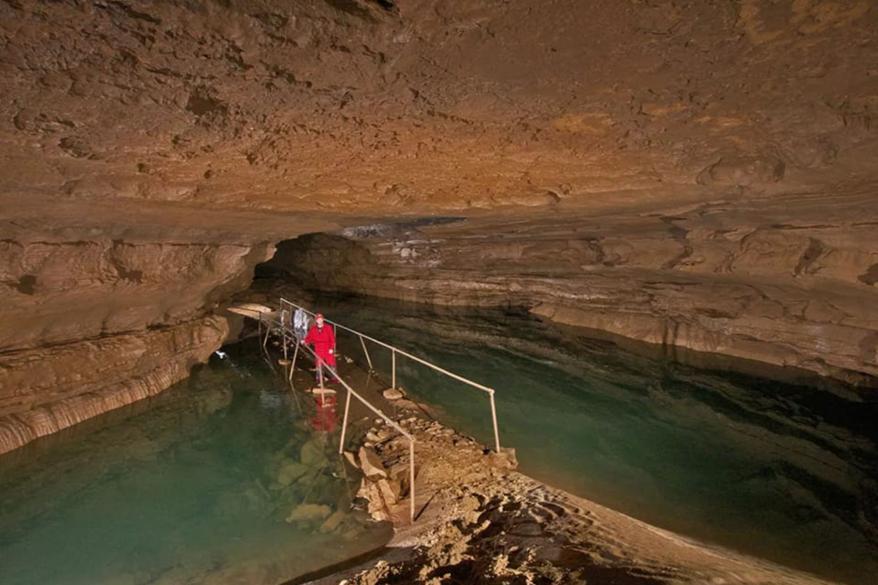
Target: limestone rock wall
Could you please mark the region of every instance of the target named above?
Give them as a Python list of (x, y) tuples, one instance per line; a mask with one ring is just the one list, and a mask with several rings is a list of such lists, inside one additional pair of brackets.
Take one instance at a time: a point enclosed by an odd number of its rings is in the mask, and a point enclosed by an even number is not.
[(280, 270), (306, 287), (439, 304), (522, 307), (559, 322), (585, 327), (664, 346), (671, 355), (676, 346), (788, 366), (872, 384), (868, 377), (878, 375), (878, 220), (867, 194), (837, 198), (828, 207), (824, 198), (799, 197), (770, 203), (737, 201), (641, 215), (554, 215), (464, 220), (435, 225), (381, 224), (349, 229), (332, 235), (318, 234), (280, 244), (275, 258), (262, 270)]
[(34, 439), (57, 431), (92, 417), (156, 394), (188, 376), (192, 366), (206, 361), (215, 349), (222, 344), (228, 329), (224, 318), (207, 317), (161, 329), (112, 335), (96, 339), (21, 351), (0, 356), (0, 453), (14, 449)]
[(33, 439), (158, 392), (186, 377), (193, 365), (203, 362), (222, 344), (229, 329), (225, 319), (212, 314), (232, 293), (249, 286), (254, 265), (272, 255), (272, 244), (231, 239), (228, 235), (190, 234), (188, 243), (169, 227), (125, 227), (92, 213), (95, 224), (90, 228), (66, 226), (60, 217), (43, 216), (38, 223), (19, 209), (17, 218), (1, 222), (7, 238), (0, 240), (0, 287), (4, 298), (0, 310), (0, 452), (11, 450)]
[(84, 339), (95, 339), (136, 330), (168, 327), (191, 320), (192, 316), (214, 306), (230, 292), (248, 286), (248, 269), (266, 256), (266, 248), (255, 252), (248, 246), (235, 244), (152, 242), (95, 239), (66, 241), (0, 241), (0, 275), (7, 291), (7, 301), (0, 309), (0, 317), (5, 325), (0, 334), (0, 348), (7, 350), (25, 349), (41, 345), (56, 345)]

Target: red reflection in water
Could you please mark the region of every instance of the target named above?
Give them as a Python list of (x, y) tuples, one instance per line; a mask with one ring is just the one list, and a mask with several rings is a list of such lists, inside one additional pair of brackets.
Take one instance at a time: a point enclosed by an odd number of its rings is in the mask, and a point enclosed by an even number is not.
[(314, 396), (316, 411), (315, 416), (311, 418), (311, 424), (314, 430), (325, 432), (331, 432), (335, 430), (337, 425), (337, 412), (336, 408), (337, 402), (337, 398), (335, 394), (323, 393), (315, 393)]

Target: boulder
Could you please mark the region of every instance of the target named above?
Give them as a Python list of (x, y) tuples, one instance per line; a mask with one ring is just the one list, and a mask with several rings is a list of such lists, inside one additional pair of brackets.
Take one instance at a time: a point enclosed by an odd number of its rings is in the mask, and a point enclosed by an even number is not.
[(406, 410), (419, 410), (418, 405), (414, 402), (407, 399), (403, 398), (395, 402), (395, 406), (401, 409)]
[(365, 475), (370, 478), (381, 477), (387, 478), (387, 473), (382, 462), (376, 453), (372, 450), (362, 446), (359, 451), (359, 455), (360, 467)]
[(379, 479), (377, 485), (384, 500), (388, 505), (397, 503), (400, 499), (402, 489), (399, 481), (384, 479)]
[(487, 455), (489, 463), (491, 466), (502, 469), (508, 469), (512, 470), (518, 468), (518, 463), (515, 448), (501, 448), (500, 452), (498, 453), (492, 451)]
[(342, 523), (346, 515), (340, 510), (331, 514), (321, 525), (319, 529), (320, 533), (328, 533), (337, 529)]
[(379, 487), (374, 482), (365, 481), (361, 488), (359, 495), (368, 501), (367, 511), (374, 520), (379, 521), (389, 520), (389, 516), (387, 512), (387, 507), (385, 503)]
[(355, 469), (359, 469), (359, 465), (355, 454), (349, 451), (344, 451), (343, 455), (346, 461)]
[(278, 471), (277, 482), (283, 486), (288, 486), (307, 473), (308, 469), (307, 466), (294, 461), (287, 461), (282, 463)]
[(331, 510), (329, 506), (324, 504), (316, 504), (306, 503), (298, 506), (293, 509), (286, 519), (287, 523), (300, 522), (312, 522), (325, 519), (331, 514)]
[(399, 400), (404, 398), (405, 394), (401, 389), (395, 388), (389, 388), (385, 390), (384, 389), (383, 394), (384, 398), (388, 400)]

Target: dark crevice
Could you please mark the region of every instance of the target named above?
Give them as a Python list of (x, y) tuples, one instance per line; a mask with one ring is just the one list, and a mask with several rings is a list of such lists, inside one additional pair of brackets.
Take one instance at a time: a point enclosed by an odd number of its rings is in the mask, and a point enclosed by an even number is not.
[(821, 242), (814, 238), (810, 238), (808, 246), (800, 258), (798, 263), (794, 270), (794, 275), (798, 276), (804, 273), (809, 274), (813, 272), (810, 269), (816, 260), (822, 255), (825, 250), (825, 248)]
[(21, 293), (29, 295), (33, 295), (35, 292), (36, 283), (37, 281), (36, 276), (30, 274), (26, 274), (21, 277), (18, 282), (16, 289)]

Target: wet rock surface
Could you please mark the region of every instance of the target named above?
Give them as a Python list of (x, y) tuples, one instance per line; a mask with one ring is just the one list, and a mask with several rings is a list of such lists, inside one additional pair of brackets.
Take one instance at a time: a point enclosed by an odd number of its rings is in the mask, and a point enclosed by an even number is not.
[(186, 378), (194, 364), (204, 363), (224, 339), (229, 327), (223, 319), (206, 317), (159, 330), (110, 335), (97, 339), (54, 346), (49, 349), (34, 349), (11, 352), (0, 357), (0, 453), (19, 447), (37, 438), (65, 428), (89, 418), (151, 396)]
[[(195, 364), (202, 363), (223, 344), (230, 330), (230, 322), (216, 312), (228, 298), (250, 284), (254, 265), (270, 257), (274, 247), (266, 238), (276, 237), (275, 219), (246, 213), (220, 216), (208, 212), (174, 211), (136, 203), (127, 207), (62, 203), (48, 207), (38, 198), (19, 202), (8, 215), (0, 216), (0, 287), (4, 290), (0, 319), (0, 453), (93, 416), (152, 395), (185, 378)], [(281, 217), (287, 229), (307, 225)]]

